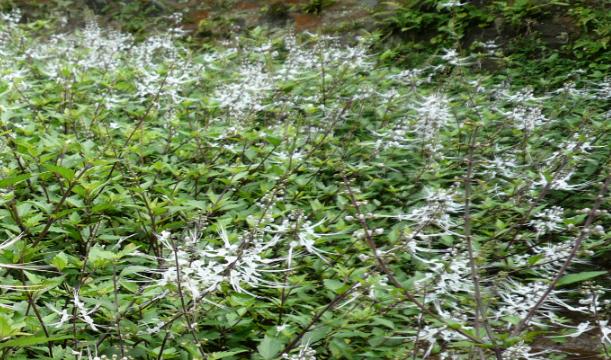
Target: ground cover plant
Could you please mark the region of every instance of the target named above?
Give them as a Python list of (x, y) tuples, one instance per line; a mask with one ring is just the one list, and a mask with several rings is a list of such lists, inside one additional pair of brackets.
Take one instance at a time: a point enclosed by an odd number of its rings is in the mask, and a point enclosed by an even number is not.
[(449, 49), (416, 68), (404, 69), (382, 64), (382, 58), (369, 52), (371, 38), (351, 48), (331, 38), (308, 35), (270, 40), (261, 29), (198, 53), (180, 45), (180, 28), (137, 42), (131, 36), (90, 23), (82, 30), (41, 35), (34, 26), (20, 25), (18, 10), (2, 14), (0, 76), (1, 142), (0, 359), (427, 359), (560, 359), (569, 355), (553, 349), (532, 350), (530, 343), (541, 336), (560, 341), (586, 333), (599, 334), (601, 357), (610, 357), (609, 274), (596, 263), (609, 257), (609, 155), (610, 79), (590, 81), (577, 70), (554, 79), (563, 86), (543, 91), (512, 85), (514, 78), (473, 74), (469, 67), (474, 60)]

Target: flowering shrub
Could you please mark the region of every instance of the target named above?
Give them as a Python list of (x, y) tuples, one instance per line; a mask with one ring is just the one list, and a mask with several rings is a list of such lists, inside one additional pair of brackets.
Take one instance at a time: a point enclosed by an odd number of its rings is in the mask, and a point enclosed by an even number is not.
[[(549, 359), (564, 355), (557, 349), (532, 349), (533, 339), (543, 336), (559, 341), (588, 332), (599, 335), (601, 356), (610, 357), (608, 276), (595, 262), (609, 256), (608, 224), (609, 148), (608, 81), (592, 84), (570, 73), (563, 88), (542, 93), (510, 85), (513, 79), (469, 74), (469, 60), (451, 49), (418, 70), (379, 66), (366, 38), (353, 48), (334, 39), (309, 35), (270, 41), (257, 32), (250, 38), (234, 39), (207, 52), (192, 52), (178, 44), (179, 28), (136, 44), (129, 35), (99, 28), (94, 22), (75, 34), (56, 33), (43, 40), (18, 23), (19, 13), (2, 14), (0, 75), (1, 173), (0, 267), (4, 271), (0, 296), (0, 359), (91, 359), (114, 358), (162, 359), (426, 359)], [(579, 322), (570, 321), (567, 313), (578, 313)]]

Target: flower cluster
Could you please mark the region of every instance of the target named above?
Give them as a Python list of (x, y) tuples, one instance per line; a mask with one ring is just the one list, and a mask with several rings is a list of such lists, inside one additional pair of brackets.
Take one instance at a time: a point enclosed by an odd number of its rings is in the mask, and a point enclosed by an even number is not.
[[(255, 238), (252, 242), (245, 241), (240, 244), (230, 241), (226, 230), (222, 224), (217, 224), (218, 234), (223, 246), (203, 245), (199, 239), (200, 244), (191, 251), (177, 247), (171, 236), (171, 232), (163, 231), (157, 238), (169, 252), (163, 260), (167, 267), (159, 270), (148, 270), (147, 272), (160, 275), (160, 279), (156, 281), (156, 285), (175, 289), (176, 283), (189, 293), (195, 302), (201, 299), (206, 300), (205, 296), (220, 290), (223, 283), (229, 283), (236, 292), (244, 292), (257, 297), (242, 286), (246, 284), (254, 288), (261, 286), (278, 287), (276, 283), (264, 280), (261, 272), (272, 264), (283, 259), (270, 259), (262, 256), (267, 249), (277, 244), (281, 240), (279, 235), (266, 242), (259, 241)], [(189, 241), (195, 241), (192, 234)]]
[(76, 315), (69, 314), (67, 307), (61, 310), (61, 311), (52, 305), (48, 303), (44, 304), (55, 313), (61, 316), (59, 321), (49, 325), (55, 325), (56, 328), (61, 328), (65, 323), (69, 321), (75, 317), (81, 320), (86, 323), (90, 326), (92, 330), (97, 331), (100, 325), (96, 325), (90, 315), (96, 312), (100, 308), (101, 304), (100, 302), (91, 309), (87, 309), (84, 304), (79, 298), (79, 291), (75, 290), (73, 293), (74, 296), (73, 301), (74, 306), (76, 309)]

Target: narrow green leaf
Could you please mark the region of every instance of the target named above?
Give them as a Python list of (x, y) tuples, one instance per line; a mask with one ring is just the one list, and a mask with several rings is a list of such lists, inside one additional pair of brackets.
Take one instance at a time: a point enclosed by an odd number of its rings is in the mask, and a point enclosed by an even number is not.
[(11, 326), (6, 319), (2, 316), (0, 316), (0, 336), (3, 338), (11, 335), (13, 331), (12, 327)]
[(556, 286), (560, 286), (569, 284), (586, 280), (598, 276), (607, 274), (607, 271), (594, 271), (590, 272), (583, 272), (576, 274), (571, 274), (563, 276), (558, 282)]
[(34, 175), (28, 174), (24, 174), (15, 177), (4, 179), (0, 181), (0, 188), (5, 188), (9, 186), (10, 185), (23, 181), (32, 177)]
[(192, 200), (186, 200), (188, 201), (184, 201), (182, 204), (189, 206), (191, 206), (197, 209), (204, 210), (206, 210), (209, 205), (208, 203), (204, 201)]
[(0, 343), (0, 348), (12, 347), (21, 346), (31, 345), (49, 342), (50, 341), (56, 341), (73, 338), (70, 336), (48, 337), (28, 337), (24, 336), (18, 338), (14, 340), (10, 340), (2, 343)]
[(389, 328), (394, 329), (395, 327), (393, 322), (389, 320), (381, 318), (375, 318), (373, 321), (374, 324), (378, 324), (389, 327)]
[(237, 351), (229, 351), (215, 352), (209, 355), (209, 359), (211, 360), (215, 360), (224, 358), (228, 357), (241, 353), (248, 351), (246, 350), (241, 350)]
[(538, 254), (538, 255), (533, 256), (528, 259), (530, 266), (534, 266), (543, 256), (542, 254)]

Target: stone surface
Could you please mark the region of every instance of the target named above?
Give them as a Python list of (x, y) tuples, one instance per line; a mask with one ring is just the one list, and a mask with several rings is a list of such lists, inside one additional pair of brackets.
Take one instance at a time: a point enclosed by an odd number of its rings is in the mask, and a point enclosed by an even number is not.
[(559, 343), (546, 338), (539, 338), (530, 345), (532, 349), (536, 351), (549, 350), (555, 350), (569, 354), (568, 358), (577, 357), (582, 357), (594, 360), (603, 359), (596, 355), (600, 355), (601, 341), (599, 335), (583, 334), (578, 337), (566, 337), (566, 341), (562, 343)]

